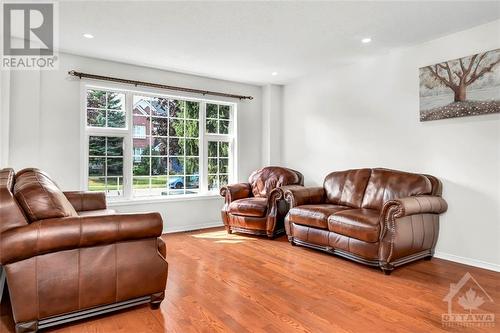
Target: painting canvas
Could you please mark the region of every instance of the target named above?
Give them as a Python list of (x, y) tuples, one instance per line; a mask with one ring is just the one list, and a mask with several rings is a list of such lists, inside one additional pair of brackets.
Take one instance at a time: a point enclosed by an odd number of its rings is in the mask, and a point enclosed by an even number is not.
[(420, 68), (420, 120), (424, 121), (496, 113), (500, 113), (500, 49), (497, 49)]

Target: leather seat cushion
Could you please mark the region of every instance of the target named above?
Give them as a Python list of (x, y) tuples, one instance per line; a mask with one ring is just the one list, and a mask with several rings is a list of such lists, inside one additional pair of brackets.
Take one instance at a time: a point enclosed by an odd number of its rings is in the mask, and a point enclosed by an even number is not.
[(380, 216), (381, 212), (379, 210), (371, 209), (350, 209), (338, 212), (332, 215), (328, 219), (328, 229), (332, 232), (367, 242), (376, 242), (379, 240), (380, 230)]
[(292, 208), (289, 212), (288, 218), (290, 222), (302, 225), (325, 229), (328, 229), (328, 217), (333, 214), (345, 210), (350, 209), (349, 207), (337, 205), (329, 204), (313, 204), (309, 205), (303, 205)]
[(230, 203), (228, 212), (235, 215), (245, 216), (256, 217), (263, 217), (266, 215), (267, 207), (267, 198), (262, 198), (250, 197), (252, 198), (247, 198), (236, 200)]
[(77, 216), (75, 209), (54, 181), (46, 174), (38, 169), (31, 168), (19, 171), (16, 175), (14, 189), (13, 193), (18, 202), (21, 206), (31, 222), (44, 219), (57, 218), (72, 216)]

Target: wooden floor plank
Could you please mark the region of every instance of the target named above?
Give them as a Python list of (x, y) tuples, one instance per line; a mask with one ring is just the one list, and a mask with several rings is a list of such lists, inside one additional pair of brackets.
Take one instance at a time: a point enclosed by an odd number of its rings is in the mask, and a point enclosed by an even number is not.
[[(167, 258), (169, 262), (169, 275), (165, 299), (159, 310), (151, 310), (147, 305), (50, 329), (47, 332), (74, 333), (177, 332), (181, 333), (214, 332), (262, 333), (283, 332), (416, 332), (500, 332), (500, 273), (480, 269), (443, 260), (421, 261), (396, 269), (391, 276), (386, 276), (378, 270), (321, 252), (290, 245), (284, 236), (275, 240), (235, 234), (227, 235), (223, 229), (208, 229), (194, 232), (163, 235), (167, 245)], [(442, 327), (441, 315), (448, 310), (443, 298), (449, 291), (450, 283), (457, 283), (466, 272), (470, 272), (496, 302), (485, 302), (480, 308), (497, 314), (496, 328), (468, 327)], [(7, 296), (0, 307), (0, 333), (13, 332), (13, 325)]]

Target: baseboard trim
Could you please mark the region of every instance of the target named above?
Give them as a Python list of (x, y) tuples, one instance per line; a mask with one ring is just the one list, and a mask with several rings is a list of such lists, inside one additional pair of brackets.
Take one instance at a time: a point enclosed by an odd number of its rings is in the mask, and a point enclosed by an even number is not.
[(487, 262), (475, 259), (463, 257), (451, 254), (436, 251), (434, 254), (434, 257), (455, 262), (476, 267), (485, 269), (497, 272), (500, 272), (500, 265)]
[(196, 224), (192, 224), (172, 227), (164, 226), (163, 233), (172, 233), (188, 231), (203, 229), (211, 228), (216, 227), (221, 227), (225, 225), (220, 221), (213, 221), (215, 222), (211, 222)]

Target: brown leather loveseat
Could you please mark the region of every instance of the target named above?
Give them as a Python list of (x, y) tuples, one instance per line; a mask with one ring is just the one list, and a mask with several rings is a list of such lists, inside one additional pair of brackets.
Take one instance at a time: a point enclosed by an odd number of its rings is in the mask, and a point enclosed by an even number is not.
[(333, 172), (326, 176), (323, 187), (300, 187), (287, 189), (284, 194), (291, 207), (285, 219), (285, 226), (289, 241), (294, 245), (297, 244), (333, 253), (368, 265), (379, 266), (387, 275), (397, 266), (422, 258), (432, 258), (438, 237), (439, 223), (439, 215), (447, 210), (447, 204), (441, 197), (441, 182), (431, 175), (415, 174), (379, 168), (380, 169), (361, 169)]
[(248, 183), (231, 184), (221, 188), (220, 193), (226, 200), (221, 212), (222, 219), (226, 229), (230, 234), (233, 231), (259, 235), (267, 235), (270, 239), (284, 232), (283, 220), (288, 210), (288, 206), (283, 197), (282, 187), (289, 185), (303, 185), (303, 177), (301, 173), (288, 168), (269, 166), (255, 171), (250, 175)]
[(159, 237), (162, 232), (162, 220), (159, 213), (117, 214), (107, 208), (104, 194), (87, 192), (62, 192), (48, 175), (36, 169), (24, 169), (15, 174), (13, 169), (1, 169), (0, 177), (0, 264), (5, 273), (17, 332), (35, 332), (39, 329), (144, 303), (157, 307), (163, 298), (167, 277), (166, 246)]

